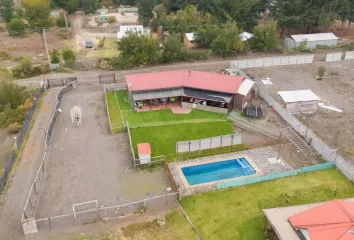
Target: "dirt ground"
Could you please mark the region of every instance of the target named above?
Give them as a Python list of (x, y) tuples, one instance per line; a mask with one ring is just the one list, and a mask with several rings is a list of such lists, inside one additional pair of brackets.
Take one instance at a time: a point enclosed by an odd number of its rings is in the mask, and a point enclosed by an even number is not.
[[(354, 137), (354, 118), (353, 113), (354, 99), (353, 95), (354, 87), (354, 60), (348, 60), (329, 63), (301, 65), (279, 66), (275, 67), (247, 69), (245, 72), (259, 80), (269, 76), (274, 85), (263, 85), (266, 90), (276, 97), (278, 91), (309, 89), (313, 91), (321, 100), (325, 105), (331, 105), (343, 110), (342, 113), (318, 107), (319, 108), (316, 114), (304, 116), (298, 116), (299, 120), (305, 123), (311, 129), (326, 143), (333, 149), (339, 148), (339, 153), (346, 158), (354, 161), (353, 145)], [(332, 75), (330, 79), (325, 79), (321, 81), (315, 80), (314, 76), (317, 75), (318, 66), (325, 65)]]
[(100, 15), (89, 15), (85, 20), (86, 22), (86, 27), (113, 27), (123, 25), (129, 25), (127, 24), (133, 25), (138, 23), (138, 17), (139, 17), (137, 13), (133, 13), (127, 12), (123, 14), (119, 13), (114, 13), (100, 14), (102, 15), (101, 16), (115, 17), (116, 21), (117, 22), (111, 23), (97, 23), (95, 20), (96, 17), (100, 16)]
[[(7, 32), (2, 32), (0, 35), (0, 51), (5, 51), (11, 55), (12, 59), (4, 64), (2, 65), (11, 66), (17, 65), (18, 59), (25, 56), (33, 58), (33, 63), (39, 63), (47, 61), (47, 55), (42, 35), (36, 32), (32, 33), (28, 33), (23, 37), (13, 37), (9, 36)], [(49, 50), (56, 49), (60, 51), (65, 48), (72, 48), (74, 43), (73, 39), (63, 39), (56, 34), (58, 28), (52, 28), (46, 32), (47, 42)]]
[(6, 168), (9, 156), (10, 156), (12, 147), (13, 147), (16, 140), (13, 138), (17, 135), (12, 135), (7, 133), (5, 129), (0, 129), (0, 176), (1, 176), (5, 168)]
[[(131, 157), (129, 151), (128, 137), (126, 133), (111, 135), (108, 128), (108, 121), (104, 99), (103, 86), (80, 86), (64, 95), (61, 107), (62, 112), (56, 123), (48, 160), (47, 175), (44, 185), (44, 191), (38, 209), (36, 218), (48, 217), (72, 212), (72, 204), (94, 200), (98, 200), (99, 205), (112, 206), (146, 198), (148, 194), (154, 196), (166, 193), (170, 183), (164, 169), (159, 169), (152, 171), (130, 172), (124, 173), (131, 164)], [(83, 124), (79, 129), (71, 123), (70, 110), (74, 105), (81, 106), (83, 113)]]

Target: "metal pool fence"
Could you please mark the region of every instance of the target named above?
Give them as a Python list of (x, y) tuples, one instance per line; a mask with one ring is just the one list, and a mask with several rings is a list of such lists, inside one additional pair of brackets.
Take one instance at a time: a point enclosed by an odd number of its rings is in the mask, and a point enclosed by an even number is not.
[(243, 133), (238, 133), (240, 134), (234, 134), (219, 136), (197, 140), (183, 141), (176, 142), (176, 153), (181, 153), (192, 152), (196, 151), (207, 150), (215, 148), (232, 147), (232, 146), (242, 144), (244, 138)]
[[(35, 178), (33, 182), (27, 198), (23, 210), (22, 217), (21, 221), (24, 227), (26, 223), (27, 223), (29, 219), (34, 219), (35, 212), (40, 200), (41, 192), (42, 194), (43, 185), (46, 173), (47, 161), (47, 157), (50, 151), (50, 143), (56, 121), (59, 114), (59, 108), (61, 103), (62, 95), (73, 88), (75, 82), (71, 82), (61, 89), (57, 96), (57, 102), (55, 107), (55, 111), (52, 117), (48, 128), (46, 132), (45, 145), (45, 150), (42, 161), (38, 170)], [(24, 228), (25, 232), (26, 234), (26, 230)]]
[(16, 146), (12, 153), (11, 154), (7, 162), (7, 165), (3, 174), (0, 179), (0, 194), (2, 197), (2, 194), (7, 183), (13, 167), (15, 160), (16, 162), (18, 152), (20, 151), (24, 142), (25, 137), (28, 132), (33, 118), (37, 109), (38, 103), (39, 100), (44, 90), (45, 90), (43, 85), (37, 92), (35, 96), (34, 95), (34, 99), (33, 103), (28, 112), (26, 118), (20, 131), (15, 144)]

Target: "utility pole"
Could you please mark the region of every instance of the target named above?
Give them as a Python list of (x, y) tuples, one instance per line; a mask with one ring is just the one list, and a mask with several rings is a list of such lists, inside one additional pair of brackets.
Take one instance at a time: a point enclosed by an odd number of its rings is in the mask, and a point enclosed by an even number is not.
[(46, 34), (45, 33), (45, 29), (43, 29), (43, 37), (46, 50), (47, 54), (48, 61), (50, 70), (52, 71), (51, 63), (50, 58), (49, 52), (47, 44)]
[(68, 28), (68, 24), (66, 12), (63, 8), (64, 16), (65, 20), (66, 28)]

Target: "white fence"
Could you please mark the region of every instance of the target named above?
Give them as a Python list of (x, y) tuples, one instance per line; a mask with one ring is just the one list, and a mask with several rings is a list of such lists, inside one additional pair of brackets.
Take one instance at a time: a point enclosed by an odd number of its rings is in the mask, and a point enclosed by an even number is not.
[(304, 55), (288, 56), (270, 57), (266, 58), (250, 59), (231, 61), (230, 64), (230, 68), (244, 69), (245, 68), (267, 67), (272, 66), (289, 65), (300, 64), (304, 64), (313, 63), (314, 59), (314, 54), (310, 54), (312, 55)]
[(354, 59), (354, 51), (347, 51), (345, 54), (345, 58), (343, 59), (348, 60)]
[(341, 52), (336, 52), (332, 53), (327, 53), (326, 56), (325, 62), (331, 62), (338, 61), (342, 60), (342, 57), (343, 53)]
[(220, 136), (209, 138), (196, 140), (186, 141), (180, 141), (176, 143), (176, 153), (181, 153), (197, 151), (205, 150), (215, 148), (227, 147), (235, 145), (242, 144), (243, 142), (243, 138), (244, 138), (242, 133), (238, 134), (235, 134)]
[(325, 160), (329, 162), (334, 162), (337, 168), (346, 176), (351, 180), (354, 181), (354, 167), (344, 159), (336, 153), (336, 150), (332, 149), (327, 145), (318, 137), (306, 126), (300, 122), (300, 121), (287, 111), (274, 99), (264, 90), (260, 86), (259, 84), (254, 85), (258, 91), (260, 97), (262, 97), (269, 105), (273, 107), (282, 118), (297, 132), (319, 153), (320, 153)]

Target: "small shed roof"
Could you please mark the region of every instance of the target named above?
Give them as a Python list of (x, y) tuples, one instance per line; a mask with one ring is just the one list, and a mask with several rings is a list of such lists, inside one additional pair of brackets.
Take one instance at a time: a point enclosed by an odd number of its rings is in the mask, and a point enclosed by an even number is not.
[(151, 154), (151, 150), (150, 145), (149, 143), (140, 143), (138, 144), (137, 145), (138, 149), (138, 153), (141, 154)]
[(296, 42), (300, 43), (305, 41), (309, 42), (318, 41), (335, 40), (338, 40), (338, 36), (337, 38), (333, 33), (318, 33), (314, 34), (305, 34), (291, 35), (291, 38)]
[(194, 33), (185, 33), (186, 36), (189, 41), (195, 41), (195, 37)]
[(286, 91), (278, 91), (278, 93), (285, 103), (299, 102), (314, 101), (318, 101), (321, 99), (316, 95), (309, 89), (308, 90), (304, 90)]
[(124, 26), (120, 26), (119, 32), (117, 32), (117, 38), (120, 39), (124, 37), (125, 37), (128, 32), (138, 32), (143, 33), (144, 31), (143, 25), (122, 25)]
[(242, 95), (245, 96), (247, 95), (252, 88), (254, 84), (254, 81), (253, 81), (249, 79), (244, 79), (239, 88), (237, 93)]

